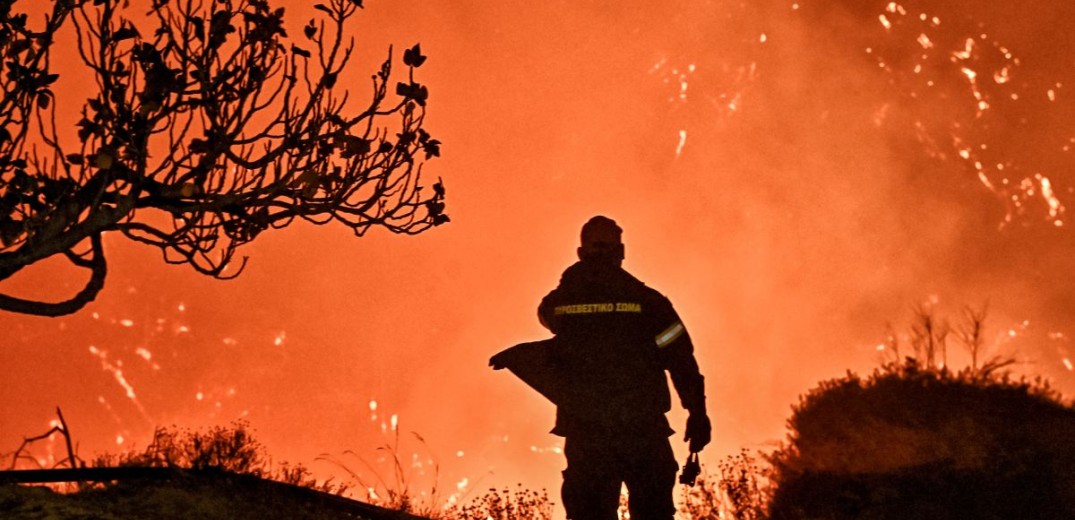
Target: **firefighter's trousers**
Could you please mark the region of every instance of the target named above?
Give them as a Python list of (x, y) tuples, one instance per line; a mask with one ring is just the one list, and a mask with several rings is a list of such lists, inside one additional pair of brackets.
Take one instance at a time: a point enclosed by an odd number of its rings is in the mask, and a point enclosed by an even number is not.
[(568, 518), (572, 520), (616, 520), (622, 483), (627, 485), (631, 520), (671, 520), (675, 512), (673, 494), (678, 467), (668, 437), (660, 433), (646, 434), (628, 432), (614, 437), (596, 435), (569, 435), (565, 441), (564, 452), (568, 466), (563, 472), (564, 479), (561, 496)]

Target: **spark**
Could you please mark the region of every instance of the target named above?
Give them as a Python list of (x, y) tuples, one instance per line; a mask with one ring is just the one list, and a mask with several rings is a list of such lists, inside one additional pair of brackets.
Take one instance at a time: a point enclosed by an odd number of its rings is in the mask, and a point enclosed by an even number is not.
[(1070, 359), (1065, 357), (1062, 361), (1067, 370), (1071, 371), (1075, 369), (1075, 365), (1073, 365), (1071, 360)]
[(973, 38), (968, 38), (965, 42), (965, 46), (963, 51), (957, 51), (953, 53), (953, 56), (961, 60), (966, 60), (972, 57), (974, 48), (975, 42)]
[(144, 360), (149, 361), (152, 359), (152, 355), (150, 351), (144, 347), (140, 347), (136, 349), (136, 354), (143, 358)]
[(675, 154), (677, 158), (680, 156), (683, 150), (687, 136), (687, 132), (685, 129), (679, 131), (679, 140), (676, 149)]
[(932, 48), (934, 46), (931, 40), (926, 34), (923, 33), (919, 35), (917, 40), (920, 45), (925, 49)]
[(998, 84), (1006, 84), (1009, 80), (1009, 68), (1005, 66), (1000, 70), (994, 74), (994, 81)]
[(125, 378), (121, 369), (122, 364), (119, 360), (114, 364), (108, 360), (108, 353), (92, 345), (89, 348), (89, 352), (99, 358), (103, 369), (111, 373), (118, 383), (125, 391), (126, 396), (137, 404), (141, 410), (141, 405), (137, 403), (136, 394), (134, 388)]
[(886, 30), (890, 30), (892, 27), (892, 25), (890, 21), (887, 17), (886, 15), (882, 14), (879, 17), (880, 23), (884, 26)]
[(123, 444), (125, 440), (123, 436), (121, 435), (117, 435), (116, 439), (116, 443), (117, 445), (121, 445)]
[(456, 456), (460, 458), (464, 457), (465, 454), (463, 450), (459, 450), (456, 452)]
[(662, 68), (668, 61), (667, 57), (662, 57), (658, 62), (653, 65), (649, 71), (652, 74), (656, 72)]
[(465, 490), (469, 484), (469, 479), (465, 477), (464, 477), (456, 484), (457, 490), (461, 491)]
[(204, 399), (204, 395), (202, 391), (201, 393), (200, 391), (196, 393), (195, 398), (197, 401), (201, 401)]
[(1047, 177), (1041, 176), (1040, 181), (1042, 195), (1049, 205), (1049, 217), (1055, 220), (1064, 209), (1060, 201), (1056, 196), (1052, 187), (1051, 181)]
[(980, 117), (983, 111), (987, 110), (991, 106), (983, 98), (982, 94), (978, 87), (976, 77), (977, 79), (977, 72), (964, 66), (961, 70), (966, 77), (967, 77), (970, 84), (973, 96), (978, 102), (978, 111), (977, 116)]
[(181, 302), (181, 303), (178, 304), (177, 308), (179, 312), (183, 312), (187, 309), (186, 308), (185, 304)]
[(282, 331), (274, 338), (274, 345), (277, 346), (282, 346), (286, 337), (286, 332)]
[(223, 339), (223, 343), (228, 346), (234, 346), (238, 343), (237, 342), (234, 338), (228, 337)]
[(562, 454), (562, 447), (556, 445), (546, 448), (542, 448), (535, 445), (530, 446), (530, 451), (534, 453), (552, 453), (557, 455)]
[(129, 319), (123, 319), (119, 321), (120, 325), (129, 328), (134, 326), (134, 321)]
[(1056, 94), (1055, 90), (1051, 89), (1050, 88), (1047, 92), (1047, 96), (1051, 102), (1055, 102), (1056, 98)]
[[(741, 99), (741, 95), (737, 93), (734, 97), (728, 104), (728, 109), (733, 112), (737, 111), (739, 107), (739, 103)], [(685, 136), (685, 130), (680, 132)]]
[(765, 33), (761, 33), (759, 38), (759, 42), (762, 43), (766, 43), (767, 41), (767, 36)]
[(391, 427), (392, 431), (396, 431), (398, 427), (398, 415), (396, 414), (392, 414), (390, 418)]

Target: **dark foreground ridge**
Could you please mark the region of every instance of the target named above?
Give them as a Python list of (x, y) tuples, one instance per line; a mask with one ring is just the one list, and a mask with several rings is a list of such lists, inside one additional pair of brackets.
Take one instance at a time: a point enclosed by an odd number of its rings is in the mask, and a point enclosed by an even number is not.
[[(13, 519), (46, 518), (117, 519), (153, 518), (158, 519), (317, 519), (418, 520), (422, 518), (308, 488), (220, 470), (195, 470), (171, 468), (120, 467), (43, 470), (0, 471), (0, 516)], [(46, 487), (20, 485), (20, 483), (42, 483), (101, 482), (101, 485), (89, 486), (75, 493), (57, 493)]]

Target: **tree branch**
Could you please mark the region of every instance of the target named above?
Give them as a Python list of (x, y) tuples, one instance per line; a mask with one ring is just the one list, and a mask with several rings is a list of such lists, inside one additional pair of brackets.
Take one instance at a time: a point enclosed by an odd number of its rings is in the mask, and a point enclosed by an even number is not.
[(0, 310), (33, 315), (53, 317), (71, 314), (81, 309), (89, 302), (94, 300), (99, 292), (103, 288), (107, 271), (107, 267), (100, 234), (90, 236), (92, 247), (91, 276), (82, 290), (69, 300), (53, 303), (30, 300), (0, 294)]

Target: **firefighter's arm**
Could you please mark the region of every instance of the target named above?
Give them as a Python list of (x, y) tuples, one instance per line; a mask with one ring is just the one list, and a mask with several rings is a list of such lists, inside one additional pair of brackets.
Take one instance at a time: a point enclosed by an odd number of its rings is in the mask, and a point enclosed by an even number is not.
[(669, 304), (667, 318), (664, 323), (670, 323), (654, 338), (663, 358), (665, 368), (669, 371), (673, 385), (680, 398), (682, 406), (689, 412), (684, 439), (690, 443), (690, 452), (700, 452), (711, 441), (711, 425), (706, 411), (704, 381), (693, 353), (694, 348), (690, 337), (681, 321)]
[[(662, 347), (666, 368), (670, 373), (673, 385), (680, 398), (683, 408), (693, 414), (706, 415), (705, 403), (704, 380), (693, 353), (693, 346), (690, 337), (684, 329), (676, 339)], [(681, 323), (677, 321), (673, 326), (683, 327)]]
[(690, 338), (684, 332), (684, 337), (680, 337), (681, 344), (674, 347), (677, 351), (671, 352), (668, 367), (676, 392), (680, 397), (682, 406), (689, 412), (685, 430), (684, 441), (689, 442), (689, 450), (693, 453), (699, 452), (710, 442), (712, 429), (710, 420), (706, 411), (704, 384), (704, 378), (701, 374), (693, 354), (693, 347), (690, 342)]

